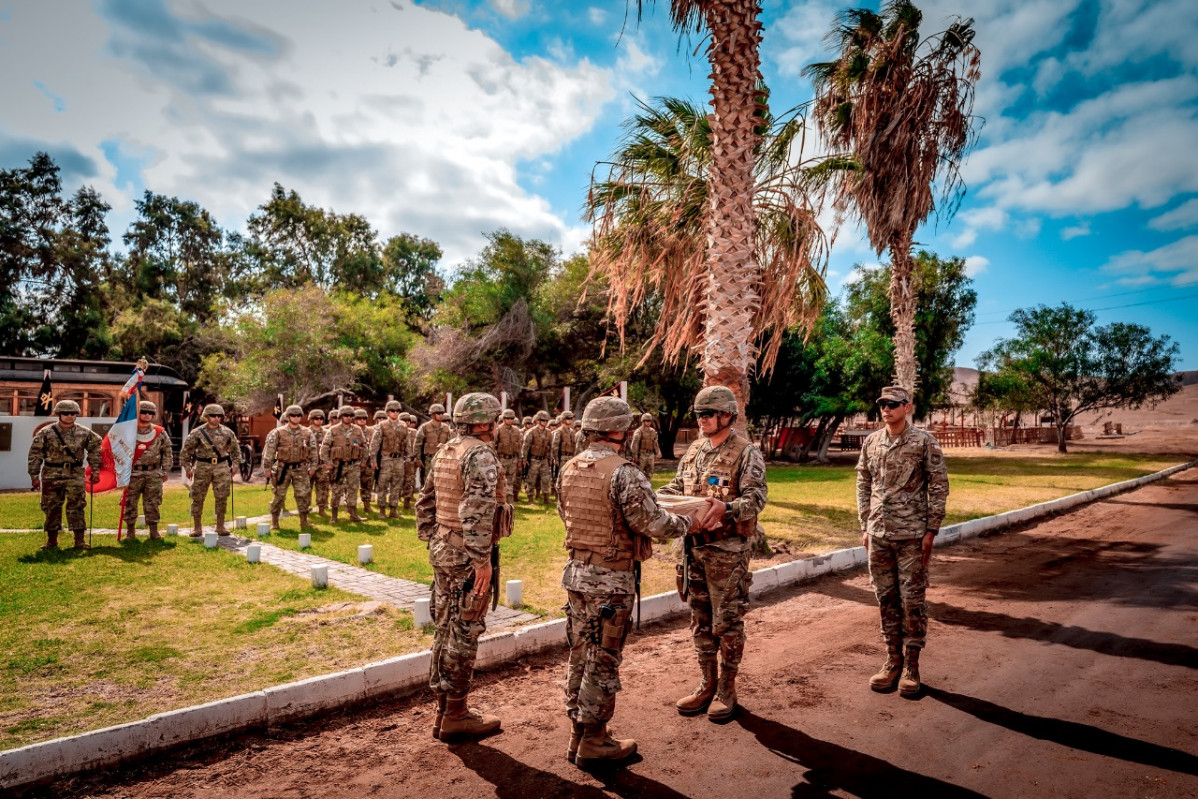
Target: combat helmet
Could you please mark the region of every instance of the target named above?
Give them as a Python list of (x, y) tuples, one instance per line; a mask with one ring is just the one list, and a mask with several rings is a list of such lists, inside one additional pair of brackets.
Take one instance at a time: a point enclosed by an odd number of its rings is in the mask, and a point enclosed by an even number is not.
[(533, 418), (533, 422), (548, 421), (549, 419), (549, 415), (547, 411), (541, 410), (536, 413)]
[(437, 414), (442, 414), (446, 413), (444, 405), (438, 403), (430, 406), (429, 411), (428, 411), (430, 415)]
[(651, 422), (655, 420), (652, 414), (646, 412), (641, 415), (640, 420), (642, 422)]
[(221, 405), (214, 403), (206, 406), (203, 413), (204, 417), (215, 416), (225, 416), (225, 411)]
[(491, 394), (480, 392), (473, 392), (460, 397), (455, 404), (452, 417), (455, 424), (483, 424), (494, 423), (501, 412), (501, 405), (498, 399)]
[(524, 416), (522, 419), (522, 425), (531, 425), (533, 420), (531, 416)]
[(301, 406), (297, 404), (287, 406), (283, 413), (283, 417), (288, 417), (295, 415), (302, 417), (304, 414)]
[(147, 400), (139, 401), (138, 407), (139, 413), (157, 413), (157, 407), (155, 403)]
[(363, 419), (369, 419), (369, 414), (365, 408), (357, 408), (354, 410), (353, 417), (356, 419), (360, 418)]
[(329, 411), (328, 416), (329, 421), (339, 420), (342, 411), (338, 408), (334, 408)]
[(401, 412), (399, 415), (399, 420), (410, 423), (413, 419), (412, 415), (407, 412)]
[(72, 414), (79, 415), (81, 412), (79, 404), (73, 400), (59, 400), (55, 405), (53, 411), (53, 415), (68, 414)]
[(387, 418), (386, 415), (386, 411), (382, 410), (377, 410), (373, 416), (374, 421), (379, 421)]
[(563, 422), (574, 421), (574, 415), (572, 411), (567, 410), (563, 411), (560, 417)]
[(516, 417), (514, 410), (509, 408), (502, 411), (502, 418), (507, 419), (515, 419)]
[(726, 413), (738, 414), (738, 406), (735, 396), (729, 388), (722, 386), (708, 386), (699, 391), (693, 403), (693, 409), (695, 413), (707, 410)]
[(324, 411), (320, 409), (313, 409), (308, 415), (309, 420), (318, 419), (323, 421), (326, 419), (326, 415)]
[(396, 400), (391, 400), (386, 403), (385, 407), (385, 411), (401, 411), (402, 409), (400, 402)]
[(584, 410), (582, 420), (582, 429), (586, 432), (600, 432), (627, 431), (633, 422), (633, 416), (630, 408), (626, 402), (614, 397), (599, 397), (589, 402)]

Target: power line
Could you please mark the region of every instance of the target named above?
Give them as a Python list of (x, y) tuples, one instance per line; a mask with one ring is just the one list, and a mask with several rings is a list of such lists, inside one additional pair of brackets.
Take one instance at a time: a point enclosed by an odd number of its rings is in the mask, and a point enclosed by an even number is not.
[[(1095, 312), (1157, 304), (1170, 302), (1198, 297), (1198, 291), (1196, 293), (1174, 297), (1146, 301), (1099, 308), (1081, 309)], [(977, 322), (976, 326), (999, 324), (1005, 323), (1008, 320), (992, 320), (994, 321)]]
[[(1182, 288), (1194, 285), (1198, 285), (1198, 280), (1193, 280), (1182, 283), (1117, 293), (1101, 295), (1094, 295), (1090, 297), (1081, 298), (1081, 301), (1092, 300), (1103, 300), (1115, 297), (1126, 296), (1176, 288)], [(1014, 311), (990, 311), (977, 314), (980, 316), (985, 316), (1001, 314), (1008, 315)], [(1170, 301), (1167, 299), (1160, 301)]]

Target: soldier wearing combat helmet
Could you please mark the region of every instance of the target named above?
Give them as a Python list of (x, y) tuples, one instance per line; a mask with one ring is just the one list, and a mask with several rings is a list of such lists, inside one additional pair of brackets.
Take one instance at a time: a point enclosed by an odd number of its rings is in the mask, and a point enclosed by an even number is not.
[(310, 429), (300, 425), (304, 415), (301, 405), (290, 405), (283, 412), (284, 426), (271, 430), (265, 441), (262, 457), (263, 470), (273, 488), (273, 496), (270, 508), (271, 530), (280, 530), (280, 515), (283, 507), (288, 486), (292, 488), (299, 516), (301, 529), (311, 529), (308, 519), (311, 499), (311, 480), (318, 466), (319, 448)]
[(401, 405), (398, 401), (392, 400), (387, 402), (384, 413), (385, 418), (378, 423), (371, 445), (372, 464), (379, 474), (377, 489), (380, 517), (399, 518), (399, 509), (407, 461), (410, 456), (407, 424), (400, 418)]
[(547, 428), (549, 417), (548, 413), (542, 410), (537, 412), (534, 417), (535, 426), (524, 434), (521, 453), (521, 458), (527, 465), (526, 481), (529, 501), (539, 498), (548, 505), (551, 488), (549, 464), (549, 459), (552, 437)]
[(359, 470), (359, 491), (364, 509), (364, 518), (369, 521), (374, 487), (374, 469), (371, 457), (371, 450), (374, 428), (369, 426), (370, 414), (363, 408), (357, 408), (354, 412), (354, 422), (362, 436), (362, 442), (361, 460)]
[(687, 539), (679, 575), (680, 590), (685, 588), (691, 612), (692, 639), (701, 670), (700, 686), (675, 704), (680, 714), (695, 715), (706, 711), (709, 718), (718, 721), (731, 718), (737, 705), (736, 682), (745, 644), (744, 621), (749, 603), (751, 539), (757, 530), (757, 518), (766, 504), (767, 492), (764, 460), (758, 448), (731, 429), (739, 410), (733, 391), (723, 386), (709, 386), (698, 392), (692, 406), (702, 433), (679, 462), (676, 476), (658, 494), (710, 497), (715, 500), (701, 524), (702, 530)]
[(421, 459), (422, 479), (426, 481), (430, 478), (432, 459), (439, 447), (450, 440), (451, 432), (450, 427), (441, 420), (446, 410), (440, 403), (429, 406), (430, 420), (422, 424), (418, 429), (415, 440), (416, 455)]
[(569, 554), (561, 582), (567, 593), (567, 639), (570, 649), (565, 691), (566, 709), (574, 729), (566, 757), (581, 767), (626, 759), (636, 752), (636, 741), (614, 739), (606, 727), (614, 712), (623, 647), (632, 624), (632, 609), (640, 563), (652, 556), (652, 540), (683, 536), (691, 526), (691, 520), (660, 509), (648, 479), (618, 453), (634, 419), (625, 401), (612, 397), (599, 397), (586, 405), (581, 423), (588, 438), (588, 447), (565, 464), (559, 474), (557, 507), (566, 527), (565, 544)]
[(949, 485), (945, 461), (939, 444), (930, 433), (914, 428), (909, 420), (914, 410), (909, 392), (900, 386), (885, 387), (877, 401), (885, 427), (870, 434), (864, 441), (857, 466), (857, 503), (863, 543), (868, 549), (868, 566), (880, 609), (882, 636), (889, 655), (881, 670), (870, 678), (870, 688), (881, 692), (893, 689), (897, 680), (899, 693), (910, 697), (920, 692), (919, 658), (926, 639), (927, 621), (925, 598), (928, 581), (928, 565), (934, 541), (945, 514)]
[(150, 539), (157, 540), (161, 538), (158, 528), (160, 517), (159, 509), (162, 501), (163, 485), (173, 465), (173, 455), (171, 439), (164, 428), (153, 423), (157, 410), (156, 404), (150, 401), (140, 401), (134, 456), (125, 501), (124, 524), (128, 532), (128, 540), (135, 540), (138, 502), (142, 502)]
[(351, 521), (362, 521), (356, 510), (356, 503), (359, 490), (359, 481), (365, 441), (361, 428), (354, 424), (354, 411), (347, 407), (329, 414), (338, 413), (338, 424), (330, 426), (321, 445), (319, 457), (325, 463), (331, 479), (331, 522), (338, 522), (339, 507), (343, 499), (346, 503)]
[(225, 410), (218, 404), (209, 404), (204, 410), (205, 424), (192, 431), (185, 441), (180, 453), (180, 462), (187, 478), (193, 480), (191, 488), (191, 514), (193, 522), (192, 537), (199, 537), (203, 534), (202, 525), (203, 504), (210, 486), (213, 492), (217, 534), (223, 536), (230, 535), (224, 524), (226, 508), (232, 489), (233, 476), (241, 462), (241, 454), (235, 432), (222, 424)]
[(430, 476), (424, 482), (416, 508), (418, 535), (429, 544), (429, 558), (434, 574), (432, 603), (436, 628), (430, 665), (430, 686), (438, 701), (433, 735), (447, 741), (460, 736), (481, 736), (499, 730), (500, 719), (471, 709), (467, 703), (479, 637), (486, 631), (485, 617), (492, 591), (492, 556), (499, 537), (509, 533), (510, 508), (504, 504), (503, 474), (491, 444), (501, 404), (495, 397), (484, 393), (469, 393), (457, 400), (453, 415), (457, 433), (433, 458)]
[(560, 416), (561, 422), (560, 427), (554, 430), (551, 442), (551, 460), (554, 466), (556, 481), (556, 474), (567, 461), (577, 453), (575, 430), (573, 429), (574, 415), (571, 411), (565, 411)]
[(322, 516), (326, 515), (329, 500), (330, 486), (330, 475), (326, 464), (319, 456), (319, 450), (325, 434), (324, 424), (326, 417), (325, 411), (318, 409), (314, 409), (308, 414), (309, 426), (317, 453), (317, 466), (311, 481), (313, 486), (318, 513)]
[(520, 459), (523, 435), (515, 423), (516, 416), (513, 409), (509, 408), (502, 412), (502, 423), (495, 432), (495, 446), (505, 478), (507, 499), (512, 502), (517, 498), (520, 488)]
[(407, 425), (408, 447), (409, 456), (405, 468), (402, 491), (404, 502), (404, 510), (410, 510), (415, 496), (416, 473), (422, 462), (416, 447), (417, 427), (417, 417), (406, 412), (400, 413), (400, 419)]
[(662, 456), (658, 441), (658, 434), (656, 429), (653, 425), (654, 417), (649, 413), (643, 413), (640, 418), (641, 424), (632, 436), (631, 450), (634, 461), (646, 476), (651, 478), (655, 469), (655, 459)]
[(88, 548), (85, 538), (86, 524), (85, 512), (86, 506), (85, 467), (91, 466), (91, 483), (99, 481), (102, 439), (93, 431), (76, 423), (81, 407), (73, 400), (59, 400), (52, 410), (59, 420), (41, 428), (33, 437), (28, 455), (27, 464), (33, 491), (40, 491), (47, 541), (43, 549), (57, 549), (65, 503), (67, 522), (73, 534), (75, 548)]

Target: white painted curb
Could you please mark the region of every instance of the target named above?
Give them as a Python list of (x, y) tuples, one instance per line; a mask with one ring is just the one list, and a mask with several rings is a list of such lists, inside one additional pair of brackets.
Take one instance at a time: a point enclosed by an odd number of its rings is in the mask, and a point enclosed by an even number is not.
[[(141, 758), (172, 747), (217, 736), (264, 728), (358, 705), (364, 701), (413, 693), (427, 685), (431, 652), (423, 651), (366, 665), (362, 667), (287, 684), (179, 710), (152, 715), (147, 719), (0, 752), (0, 789), (7, 790)], [(1080, 505), (1138, 488), (1196, 466), (1196, 460), (1148, 475), (1023, 508), (942, 528), (935, 545), (943, 546), (1075, 508)], [(497, 667), (524, 656), (561, 646), (566, 642), (564, 618), (493, 634), (480, 641), (477, 664), (478, 668)], [(750, 596), (756, 598), (775, 589), (793, 586), (826, 573), (851, 569), (866, 563), (865, 547), (854, 547), (781, 564), (754, 572)], [(645, 624), (685, 615), (687, 606), (674, 591), (642, 599), (640, 616)]]

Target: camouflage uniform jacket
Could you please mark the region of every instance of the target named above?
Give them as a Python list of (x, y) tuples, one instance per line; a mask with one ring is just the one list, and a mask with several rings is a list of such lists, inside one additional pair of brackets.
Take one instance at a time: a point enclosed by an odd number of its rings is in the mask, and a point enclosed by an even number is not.
[[(549, 458), (552, 439), (552, 435), (547, 428), (542, 428), (538, 425), (534, 425), (524, 436), (521, 451), (521, 459), (528, 462), (532, 457)], [(536, 452), (533, 452), (535, 446)]]
[[(728, 501), (732, 521), (759, 516), (766, 505), (768, 492), (767, 488), (764, 459), (759, 449), (752, 443), (743, 449), (735, 468), (739, 489), (739, 496)], [(712, 447), (708, 438), (702, 437), (693, 442), (679, 463), (678, 470), (671, 482), (659, 489), (658, 493), (664, 495), (685, 495), (687, 486), (697, 485), (701, 477), (716, 459), (723, 447), (728, 447), (733, 437), (729, 436), (719, 447)], [(705, 545), (731, 552), (743, 551), (751, 545), (750, 539), (737, 535)], [(694, 495), (702, 495), (697, 490)]]
[(269, 474), (274, 468), (281, 437), (285, 441), (289, 438), (294, 439), (291, 447), (303, 453), (302, 468), (315, 469), (318, 462), (319, 446), (315, 439), (312, 431), (308, 428), (301, 426), (293, 430), (286, 425), (274, 429), (267, 435), (262, 455), (263, 471)]
[(631, 443), (631, 450), (634, 457), (638, 458), (651, 455), (661, 457), (657, 430), (651, 427), (647, 429), (642, 425), (633, 433)]
[[(101, 465), (101, 451), (102, 437), (78, 423), (69, 428), (63, 428), (57, 421), (38, 430), (31, 442), (27, 464), (31, 480), (73, 477), (83, 478), (84, 473), (81, 467), (85, 464), (91, 466), (93, 473), (98, 473)], [(50, 465), (62, 463), (78, 463), (78, 468)], [(61, 435), (63, 442), (54, 431), (55, 427)]]
[[(481, 567), (490, 562), (498, 482), (500, 470), (497, 456), (490, 445), (481, 441), (467, 451), (462, 459), (463, 493), (458, 508), (465, 553), (473, 567)], [(418, 534), (421, 540), (432, 541), (439, 528), (436, 518), (436, 479), (425, 479), (415, 509)], [(455, 443), (461, 439), (460, 435), (448, 443)], [(438, 453), (430, 470), (435, 474), (435, 461)]]
[(180, 463), (184, 469), (192, 470), (197, 462), (210, 462), (214, 458), (220, 459), (229, 458), (233, 469), (241, 463), (241, 454), (236, 435), (230, 428), (220, 425), (213, 429), (205, 424), (191, 431), (181, 448)]
[(364, 470), (373, 470), (375, 466), (373, 455), (373, 447), (374, 441), (377, 435), (377, 425), (359, 426), (363, 437), (361, 465)]
[[(636, 533), (658, 540), (677, 538), (686, 534), (690, 523), (689, 519), (666, 511), (658, 505), (650, 482), (634, 464), (625, 461), (612, 475), (609, 496), (613, 508), (622, 515), (630, 530)], [(597, 564), (589, 564), (568, 558), (562, 577), (562, 586), (568, 590), (591, 594), (631, 594), (635, 591), (633, 571), (619, 571)], [(612, 450), (598, 443), (594, 443), (575, 457), (593, 461), (608, 457), (619, 457)], [(561, 474), (556, 487), (557, 496), (561, 496)], [(565, 522), (563, 507), (559, 501), (557, 509)]]
[(873, 432), (865, 439), (857, 466), (857, 499), (859, 520), (863, 532), (886, 539), (899, 540), (923, 537), (925, 533), (938, 531), (944, 519), (949, 488), (947, 469), (940, 446), (930, 433), (915, 428), (908, 423), (908, 428), (893, 440), (885, 428)]
[[(418, 459), (434, 453), (442, 445), (448, 442), (451, 436), (449, 424), (439, 423), (430, 420), (420, 425), (417, 431), (415, 441), (415, 455)], [(427, 453), (426, 450), (433, 450)]]
[[(142, 431), (139, 424), (136, 441), (135, 452), (140, 451), (133, 468), (134, 474), (152, 472), (163, 475), (169, 472), (173, 466), (174, 460), (171, 438), (167, 432), (162, 427), (155, 425), (150, 426), (146, 431)], [(153, 435), (156, 428), (158, 435)]]
[(498, 454), (504, 458), (520, 457), (523, 439), (522, 431), (514, 424), (500, 423), (495, 432), (495, 444)]
[[(323, 463), (334, 465), (341, 461), (350, 462), (355, 460), (360, 463), (366, 447), (365, 435), (355, 423), (348, 426), (339, 423), (329, 427), (321, 444), (318, 456)], [(335, 448), (339, 455), (334, 459), (333, 452)], [(356, 458), (351, 450), (357, 448)]]
[(398, 445), (395, 454), (406, 460), (411, 454), (411, 439), (406, 425), (399, 421), (383, 420), (373, 428), (374, 432), (370, 442), (370, 457), (375, 462), (379, 462), (382, 454), (382, 447), (384, 439), (384, 427), (387, 428), (387, 439), (396, 441)]
[(560, 427), (552, 433), (550, 452), (550, 457), (562, 465), (577, 453), (576, 441), (573, 429), (568, 427)]

